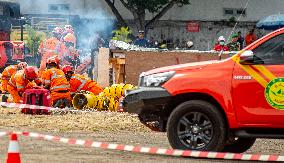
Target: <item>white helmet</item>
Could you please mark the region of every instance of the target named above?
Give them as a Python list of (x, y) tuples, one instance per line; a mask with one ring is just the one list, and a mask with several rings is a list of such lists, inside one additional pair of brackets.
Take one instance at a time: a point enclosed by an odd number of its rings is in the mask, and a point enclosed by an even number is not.
[(227, 40), (223, 37), (225, 36), (220, 36), (218, 39), (219, 43), (221, 41), (225, 41)]
[(192, 41), (188, 41), (187, 44), (188, 48), (192, 47), (193, 46), (193, 42)]

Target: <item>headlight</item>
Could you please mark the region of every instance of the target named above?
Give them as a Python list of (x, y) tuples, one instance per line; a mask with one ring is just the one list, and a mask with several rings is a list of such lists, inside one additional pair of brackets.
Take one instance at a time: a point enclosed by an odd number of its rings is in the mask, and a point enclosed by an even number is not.
[(144, 76), (143, 72), (140, 76), (139, 82), (139, 86), (146, 87), (156, 87), (160, 86), (166, 82), (171, 78), (173, 77), (175, 73), (174, 71), (169, 71), (171, 72), (167, 72), (161, 73), (153, 74), (145, 76)]

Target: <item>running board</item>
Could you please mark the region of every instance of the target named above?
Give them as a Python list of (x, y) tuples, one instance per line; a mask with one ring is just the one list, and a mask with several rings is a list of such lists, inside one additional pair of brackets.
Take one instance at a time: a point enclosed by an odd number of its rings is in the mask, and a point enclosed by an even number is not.
[(248, 129), (246, 130), (240, 130), (234, 131), (234, 135), (237, 137), (250, 138), (261, 138), (278, 139), (284, 139), (284, 130), (280, 129)]

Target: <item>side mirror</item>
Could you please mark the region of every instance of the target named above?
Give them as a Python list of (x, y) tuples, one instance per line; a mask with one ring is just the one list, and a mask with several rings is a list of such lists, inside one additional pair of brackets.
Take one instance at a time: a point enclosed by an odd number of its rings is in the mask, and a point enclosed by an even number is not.
[(240, 62), (238, 63), (245, 65), (249, 65), (254, 63), (254, 55), (252, 51), (249, 50), (244, 52), (240, 55)]

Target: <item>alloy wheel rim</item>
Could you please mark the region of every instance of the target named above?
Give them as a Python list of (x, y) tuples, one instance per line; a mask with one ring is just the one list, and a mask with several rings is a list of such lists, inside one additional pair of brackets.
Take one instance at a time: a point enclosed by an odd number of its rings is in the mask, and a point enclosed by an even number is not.
[(188, 149), (197, 150), (205, 148), (211, 141), (213, 137), (213, 125), (209, 118), (204, 114), (200, 112), (190, 112), (181, 117), (178, 123), (178, 126), (177, 131), (178, 137), (181, 143), (187, 147)]

